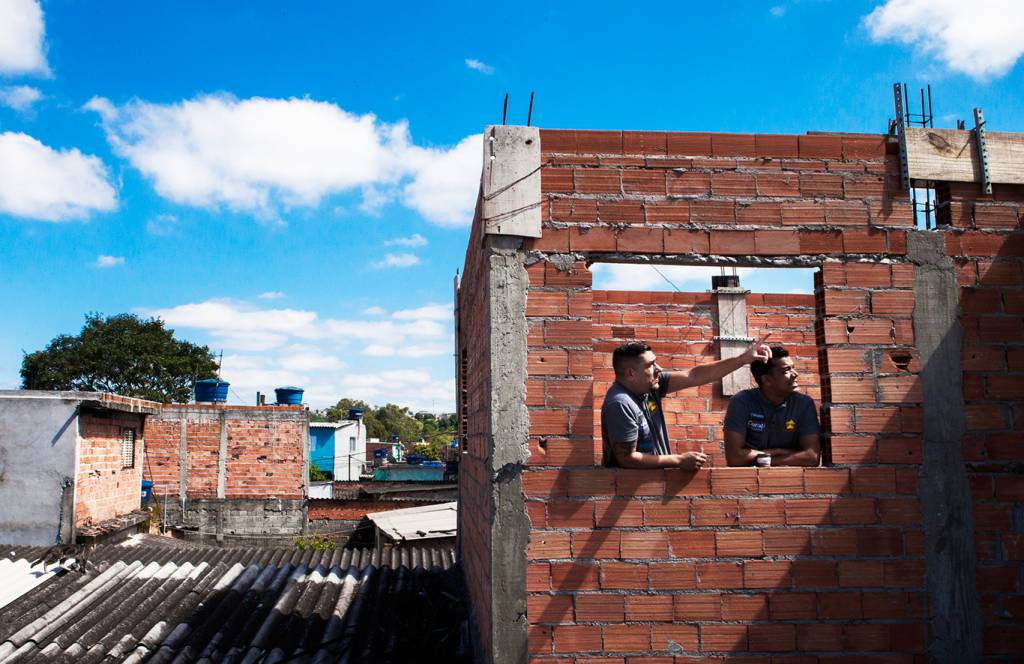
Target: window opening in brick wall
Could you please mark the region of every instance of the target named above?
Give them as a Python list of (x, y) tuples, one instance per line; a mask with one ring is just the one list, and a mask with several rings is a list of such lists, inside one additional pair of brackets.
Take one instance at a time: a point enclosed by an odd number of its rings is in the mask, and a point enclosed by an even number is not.
[[(822, 402), (819, 329), (822, 313), (815, 290), (817, 268), (780, 268), (617, 264), (597, 263), (590, 266), (593, 275), (594, 371), (594, 409), (598, 413), (605, 394), (614, 380), (610, 351), (623, 342), (635, 339), (650, 343), (664, 368), (686, 369), (721, 357), (723, 344), (745, 349), (748, 341), (771, 331), (767, 343), (787, 347), (800, 373), (800, 391), (814, 399), (820, 414)], [(726, 466), (723, 443), (724, 416), (731, 394), (754, 385), (748, 369), (742, 369), (723, 380), (678, 392), (665, 401), (669, 437), (677, 451), (702, 451), (710, 455), (715, 466)], [(746, 320), (739, 321), (740, 328), (723, 334), (719, 327), (729, 316), (738, 314)], [(828, 438), (827, 423), (821, 416), (823, 459)], [(726, 289), (722, 294), (712, 290), (712, 277)], [(595, 447), (602, 443), (600, 426), (595, 426)], [(739, 288), (730, 288), (731, 281), (721, 277), (737, 276)], [(719, 310), (720, 302), (736, 311)]]
[(122, 468), (134, 468), (135, 446), (136, 432), (134, 428), (123, 428), (121, 438), (121, 460)]
[(937, 219), (936, 210), (936, 191), (934, 187), (913, 187), (910, 191), (910, 196), (914, 211), (914, 220), (917, 228), (927, 230), (935, 228)]

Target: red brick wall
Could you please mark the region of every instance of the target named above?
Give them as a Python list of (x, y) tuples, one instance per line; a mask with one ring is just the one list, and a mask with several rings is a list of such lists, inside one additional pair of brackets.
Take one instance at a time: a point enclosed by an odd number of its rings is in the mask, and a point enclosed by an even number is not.
[[(615, 347), (626, 341), (640, 339), (651, 345), (662, 368), (683, 370), (718, 358), (718, 346), (714, 343), (716, 301), (712, 293), (593, 291), (593, 347), (595, 351), (593, 372), (594, 444), (595, 463), (599, 463), (601, 454), (600, 409), (605, 393), (614, 381), (611, 354)], [(813, 295), (749, 293), (746, 297), (748, 332), (756, 337), (771, 331), (770, 342), (785, 344), (801, 374), (802, 392), (820, 401), (817, 348), (815, 344), (815, 300)], [(669, 437), (675, 452), (694, 450), (706, 452), (717, 465), (725, 465), (722, 424), (729, 397), (722, 396), (720, 380), (713, 384), (691, 388), (672, 395), (663, 402)], [(550, 388), (554, 397), (572, 393), (570, 389), (556, 384)], [(534, 380), (534, 395), (544, 388)]]
[(993, 195), (983, 195), (976, 186), (951, 183), (939, 188), (940, 217), (958, 229), (946, 236), (947, 253), (955, 259), (960, 290), (961, 322), (964, 328), (963, 363), (963, 385), (968, 433), (963, 446), (974, 498), (978, 563), (978, 587), (986, 623), (984, 638), (986, 655), (1020, 655), (1024, 641), (1024, 628), (1019, 617), (1024, 614), (1024, 588), (1021, 584), (1024, 555), (1024, 476), (1020, 472), (1024, 454), (1024, 238), (1018, 231), (1024, 218), (1024, 186), (993, 185)]
[[(75, 481), (75, 523), (76, 527), (109, 519), (140, 508), (141, 494), (143, 435), (144, 415), (111, 412), (97, 413), (83, 410), (78, 421), (80, 441), (79, 446), (79, 459)], [(122, 468), (122, 435), (125, 428), (135, 429), (136, 436), (134, 460), (130, 468)]]
[(434, 501), (390, 501), (368, 500), (330, 500), (323, 499), (309, 501), (308, 517), (310, 521), (319, 520), (359, 521), (367, 514), (421, 506), (436, 505)]
[[(542, 253), (574, 252), (581, 259), (567, 272), (546, 261), (534, 265), (526, 316), (530, 322), (530, 467), (523, 478), (533, 530), (529, 549), (528, 608), (530, 647), (537, 661), (623, 660), (637, 655), (750, 656), (749, 662), (845, 651), (852, 662), (870, 652), (901, 661), (922, 654), (925, 645), (923, 535), (916, 495), (915, 446), (919, 451), (920, 412), (911, 323), (913, 267), (905, 261), (905, 228), (912, 224), (911, 210), (898, 191), (898, 162), (893, 147), (881, 136), (780, 136), (542, 131), (545, 235), (525, 248)], [(792, 334), (805, 371), (820, 346), (822, 407), (844, 432), (832, 438), (833, 467), (813, 469), (714, 468), (703, 472), (610, 470), (596, 467), (596, 405), (609, 379), (611, 333), (593, 334), (618, 313), (591, 291), (588, 261), (629, 256), (734, 256), (751, 263), (812, 257), (821, 264), (811, 320), (806, 298)], [(708, 344), (706, 315), (696, 297), (670, 326), (668, 304), (647, 298), (637, 324), (649, 324), (648, 314), (666, 317), (646, 330), (680, 335), (657, 344), (683, 366), (717, 350)], [(672, 408), (674, 436), (680, 446), (716, 445), (723, 401), (707, 386), (682, 397)], [(911, 356), (903, 370), (892, 363), (892, 354)]]
[[(457, 349), (466, 369), (459, 372), (457, 386), (461, 398), (464, 393), (465, 400), (460, 409), (460, 429), (463, 433), (458, 479), (459, 487), (459, 554), (469, 595), (473, 621), (482, 650), (489, 653), (491, 646), (491, 525), (493, 508), (490, 459), (490, 362), (488, 288), (488, 265), (481, 251), (467, 253), (462, 283), (470, 286), (458, 289)], [(471, 247), (480, 247), (482, 243), (481, 221), (478, 213), (469, 240)]]
[[(882, 136), (828, 134), (792, 136), (542, 130), (542, 238), (524, 240), (530, 278), (527, 394), (531, 459), (522, 479), (533, 530), (527, 552), (529, 647), (536, 662), (719, 661), (719, 657), (753, 662), (923, 661), (928, 640), (925, 535), (917, 492), (924, 415), (913, 324), (915, 267), (906, 257), (907, 232), (914, 214), (900, 185), (896, 140)], [(702, 264), (816, 265), (813, 330), (819, 369), (826, 456), (824, 468), (731, 469), (718, 466), (696, 473), (598, 468), (596, 407), (609, 378), (606, 352), (619, 338), (603, 328), (634, 303), (634, 324), (683, 364), (708, 353), (697, 301), (671, 304), (691, 307), (689, 322), (670, 325), (668, 303), (642, 298), (612, 303), (591, 290), (590, 263), (614, 261)], [(1019, 470), (1024, 441), (1021, 386), (1024, 382), (1024, 236), (1021, 232), (1024, 187), (996, 186), (993, 196), (980, 196), (976, 185), (938, 184), (938, 220), (959, 277), (967, 428), (963, 449), (973, 493), (986, 657), (1006, 659), (1021, 652), (1022, 573), (1024, 487)], [(686, 447), (715, 434), (715, 394), (699, 390), (672, 411), (677, 442)], [(467, 270), (461, 292), (487, 291)], [(801, 325), (802, 362), (810, 363), (810, 341)], [(464, 513), (461, 532), (482, 526)], [(665, 313), (665, 324), (650, 325), (649, 316)], [(656, 340), (661, 328), (682, 338)], [(471, 240), (467, 267), (481, 244)]]
[[(303, 498), (303, 453), (307, 424), (304, 411), (297, 407), (266, 406), (180, 405), (165, 405), (160, 415), (150, 417), (147, 432), (147, 455), (146, 478), (154, 481), (156, 495), (178, 496), (180, 484), (180, 449), (182, 417), (186, 422), (187, 448), (186, 471), (188, 496), (192, 499), (217, 497), (219, 457), (221, 434), (221, 415), (225, 416), (227, 439), (225, 498)], [(287, 408), (295, 417), (282, 416)]]

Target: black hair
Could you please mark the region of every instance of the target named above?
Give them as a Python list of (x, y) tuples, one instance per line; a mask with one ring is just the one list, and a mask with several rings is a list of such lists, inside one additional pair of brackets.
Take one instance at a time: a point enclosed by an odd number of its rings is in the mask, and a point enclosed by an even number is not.
[(637, 358), (645, 352), (653, 350), (647, 343), (640, 341), (631, 341), (619, 345), (613, 352), (613, 356), (612, 363), (616, 376), (622, 375), (629, 364), (636, 361)]
[(771, 359), (767, 362), (756, 360), (750, 364), (750, 369), (756, 383), (760, 386), (762, 381), (763, 376), (771, 371), (773, 366), (772, 362), (777, 359), (783, 358), (789, 356), (789, 351), (782, 346), (773, 346), (771, 349)]

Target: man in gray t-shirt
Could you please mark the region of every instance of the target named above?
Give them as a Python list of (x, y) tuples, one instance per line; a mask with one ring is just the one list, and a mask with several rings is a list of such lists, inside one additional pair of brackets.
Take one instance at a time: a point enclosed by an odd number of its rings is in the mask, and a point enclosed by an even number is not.
[(767, 359), (770, 350), (762, 338), (742, 355), (705, 364), (686, 371), (662, 371), (650, 346), (642, 342), (626, 342), (614, 350), (613, 359), (616, 380), (605, 396), (601, 412), (601, 423), (603, 443), (603, 465), (608, 467), (643, 468), (659, 468), (680, 467), (691, 470), (699, 469), (708, 459), (701, 451), (673, 455), (668, 439), (661, 398), (672, 392), (714, 381), (759, 358)]
[(819, 426), (816, 406), (811, 398), (797, 391), (799, 375), (787, 350), (779, 345), (771, 349), (771, 356), (767, 362), (759, 360), (751, 363), (751, 370), (758, 387), (741, 391), (730, 399), (724, 423), (726, 459), (730, 466), (752, 466), (759, 454), (769, 454), (772, 466), (818, 466), (820, 458)]

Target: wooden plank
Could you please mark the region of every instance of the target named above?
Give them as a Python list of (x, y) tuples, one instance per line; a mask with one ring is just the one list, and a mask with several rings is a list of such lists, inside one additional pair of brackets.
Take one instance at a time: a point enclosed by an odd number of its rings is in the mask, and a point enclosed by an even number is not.
[[(971, 131), (914, 127), (906, 127), (907, 156), (909, 176), (912, 180), (975, 182), (980, 184), (982, 180), (976, 141)], [(986, 141), (989, 163), (990, 179), (992, 183), (1024, 184), (1024, 133), (986, 132)]]

